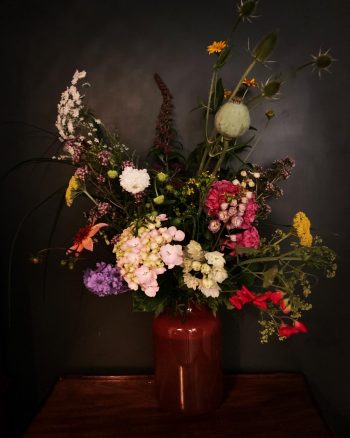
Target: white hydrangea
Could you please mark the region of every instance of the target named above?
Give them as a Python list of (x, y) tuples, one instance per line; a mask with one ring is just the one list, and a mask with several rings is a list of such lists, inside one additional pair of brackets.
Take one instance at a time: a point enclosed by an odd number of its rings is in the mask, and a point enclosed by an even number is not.
[(218, 251), (208, 252), (203, 251), (202, 247), (198, 242), (191, 240), (189, 244), (185, 248), (184, 253), (184, 257), (182, 266), (183, 270), (183, 280), (187, 287), (196, 290), (197, 288), (207, 297), (218, 297), (221, 290), (218, 283), (222, 283), (228, 276), (227, 272), (224, 267), (225, 263), (224, 255)]
[(192, 260), (201, 261), (202, 261), (204, 253), (200, 244), (197, 242), (193, 240), (192, 239), (186, 248)]
[(136, 169), (129, 166), (124, 169), (119, 178), (120, 180), (120, 184), (124, 190), (128, 192), (133, 194), (137, 194), (145, 190), (150, 184), (150, 177), (146, 169)]
[(205, 258), (209, 264), (217, 268), (221, 268), (225, 265), (225, 261), (224, 256), (223, 254), (217, 251), (212, 251), (214, 252), (206, 252), (205, 254)]

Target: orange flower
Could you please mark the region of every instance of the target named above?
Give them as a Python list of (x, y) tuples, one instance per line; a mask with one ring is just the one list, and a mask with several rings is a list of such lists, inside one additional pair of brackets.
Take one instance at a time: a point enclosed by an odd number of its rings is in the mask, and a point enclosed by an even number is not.
[(224, 91), (224, 98), (227, 99), (232, 95), (232, 90), (226, 89)]
[(92, 237), (103, 227), (109, 226), (107, 225), (109, 224), (101, 223), (93, 225), (88, 225), (80, 229), (76, 235), (74, 239), (73, 245), (68, 249), (67, 254), (73, 252), (77, 255), (85, 249), (93, 252), (93, 241)]
[(212, 44), (207, 47), (207, 50), (210, 55), (214, 53), (219, 53), (221, 52), (228, 46), (226, 42), (224, 41), (214, 41)]
[(255, 78), (250, 79), (246, 78), (245, 78), (242, 83), (242, 84), (247, 86), (248, 87), (257, 87), (257, 82)]

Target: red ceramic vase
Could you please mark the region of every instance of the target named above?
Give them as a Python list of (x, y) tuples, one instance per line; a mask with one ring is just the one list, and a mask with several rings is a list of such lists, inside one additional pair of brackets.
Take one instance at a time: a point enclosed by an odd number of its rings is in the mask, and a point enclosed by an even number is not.
[(189, 305), (184, 316), (175, 316), (169, 312), (165, 312), (154, 319), (153, 326), (153, 334), (155, 365), (155, 381), (156, 393), (160, 407), (166, 410), (187, 415), (195, 415), (204, 413), (212, 410), (219, 406), (222, 400), (223, 386), (223, 378), (221, 360), (221, 330), (219, 318), (215, 317), (210, 309), (204, 306)]

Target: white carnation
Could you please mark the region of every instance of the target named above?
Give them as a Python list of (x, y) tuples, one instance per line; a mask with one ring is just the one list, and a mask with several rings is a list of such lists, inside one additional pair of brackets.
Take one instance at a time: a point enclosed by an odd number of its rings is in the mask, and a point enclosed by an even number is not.
[(119, 178), (120, 180), (120, 184), (124, 190), (130, 193), (135, 194), (139, 193), (145, 190), (150, 184), (150, 177), (146, 169), (136, 169), (128, 166), (124, 169)]

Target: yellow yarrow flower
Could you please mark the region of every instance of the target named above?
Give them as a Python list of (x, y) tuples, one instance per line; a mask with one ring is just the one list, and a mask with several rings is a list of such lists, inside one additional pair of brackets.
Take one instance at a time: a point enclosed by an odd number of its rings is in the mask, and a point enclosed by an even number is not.
[(207, 50), (210, 55), (216, 53), (220, 53), (227, 47), (228, 47), (227, 43), (224, 41), (214, 41), (212, 44), (207, 47)]
[(312, 246), (313, 238), (310, 232), (311, 223), (305, 213), (300, 211), (301, 212), (296, 213), (293, 219), (293, 227), (296, 232), (296, 233), (300, 240), (300, 245), (308, 247)]
[(67, 206), (70, 207), (72, 204), (74, 199), (78, 193), (78, 191), (80, 186), (78, 178), (73, 175), (70, 179), (66, 192), (65, 197)]

